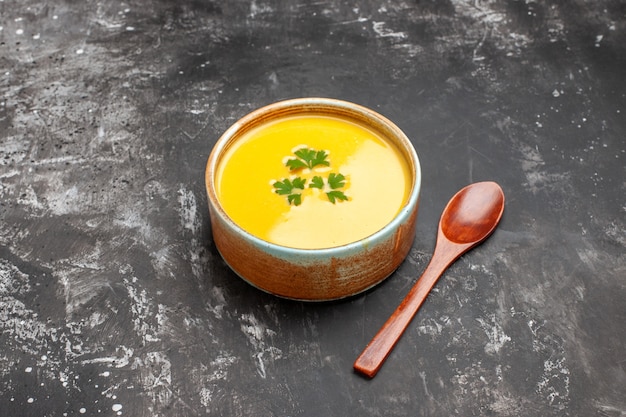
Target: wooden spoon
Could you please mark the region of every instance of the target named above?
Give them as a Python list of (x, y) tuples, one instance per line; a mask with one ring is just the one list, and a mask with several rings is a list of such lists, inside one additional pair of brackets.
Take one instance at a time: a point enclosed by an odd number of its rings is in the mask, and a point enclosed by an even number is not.
[(444, 271), (465, 252), (482, 242), (493, 232), (500, 220), (504, 209), (504, 194), (499, 185), (494, 182), (480, 182), (469, 185), (457, 192), (448, 203), (441, 216), (435, 250), (430, 262), (421, 277), (411, 289), (399, 306), (355, 361), (353, 369), (371, 378), (374, 377), (418, 310), (432, 288)]

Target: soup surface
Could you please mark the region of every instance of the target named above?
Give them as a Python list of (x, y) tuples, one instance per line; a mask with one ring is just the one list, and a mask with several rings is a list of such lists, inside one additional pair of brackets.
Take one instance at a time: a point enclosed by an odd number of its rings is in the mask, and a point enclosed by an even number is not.
[(395, 146), (367, 128), (342, 119), (321, 115), (308, 115), (281, 118), (254, 128), (242, 135), (227, 150), (218, 165), (215, 179), (219, 201), (229, 217), (242, 228), (261, 239), (287, 247), (310, 249), (335, 247), (356, 241), (375, 233), (391, 221), (405, 203), (411, 190), (411, 175), (406, 160)]

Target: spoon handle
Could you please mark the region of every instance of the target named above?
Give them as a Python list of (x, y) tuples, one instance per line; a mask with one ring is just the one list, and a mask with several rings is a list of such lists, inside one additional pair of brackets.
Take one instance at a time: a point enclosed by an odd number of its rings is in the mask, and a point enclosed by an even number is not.
[(430, 291), (444, 271), (464, 252), (472, 245), (455, 244), (442, 237), (441, 232), (432, 258), (421, 277), (417, 281), (394, 312), (389, 318), (355, 361), (353, 366), (355, 370), (371, 378), (375, 376), (420, 307)]

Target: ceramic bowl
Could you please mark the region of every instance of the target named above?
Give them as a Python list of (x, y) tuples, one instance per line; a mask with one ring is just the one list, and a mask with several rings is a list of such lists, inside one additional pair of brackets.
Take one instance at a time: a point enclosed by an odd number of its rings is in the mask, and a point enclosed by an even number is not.
[[(323, 301), (340, 299), (358, 294), (378, 284), (393, 273), (402, 262), (411, 248), (414, 238), (421, 182), (420, 164), (415, 149), (404, 133), (389, 120), (376, 112), (362, 106), (341, 100), (322, 98), (301, 98), (274, 103), (254, 111), (237, 121), (219, 138), (210, 155), (207, 163), (205, 177), (213, 239), (220, 254), (231, 269), (247, 282), (264, 291), (284, 298), (308, 301)], [(405, 159), (411, 175), (410, 191), (405, 203), (394, 218), (379, 230), (365, 238), (339, 246), (319, 249), (301, 249), (279, 245), (256, 237), (235, 223), (227, 214), (218, 197), (216, 182), (216, 170), (225, 153), (245, 132), (269, 122), (296, 115), (327, 115), (366, 127), (395, 145)]]

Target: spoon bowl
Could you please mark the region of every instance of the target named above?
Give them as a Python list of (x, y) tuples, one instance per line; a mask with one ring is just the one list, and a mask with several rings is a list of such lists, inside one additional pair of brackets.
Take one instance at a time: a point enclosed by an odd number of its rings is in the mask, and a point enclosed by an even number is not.
[(446, 269), (450, 265), (463, 254), (486, 239), (495, 229), (503, 214), (505, 198), (502, 189), (494, 182), (480, 182), (469, 185), (457, 192), (445, 207), (439, 223), (436, 247), (430, 262), (423, 274), (414, 285), (395, 311), (365, 348), (354, 364), (355, 370), (370, 378), (374, 377), (437, 281)]
[(440, 222), (440, 228), (446, 239), (459, 244), (479, 243), (491, 234), (496, 227), (503, 212), (504, 204), (504, 195), (500, 187), (495, 182), (480, 182), (467, 187), (457, 193), (450, 201), (444, 210)]

